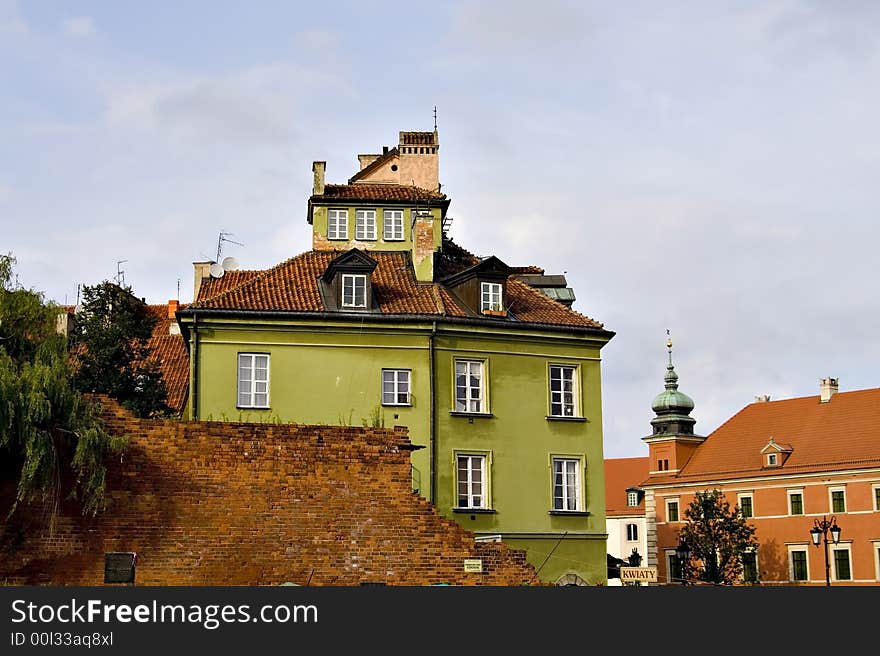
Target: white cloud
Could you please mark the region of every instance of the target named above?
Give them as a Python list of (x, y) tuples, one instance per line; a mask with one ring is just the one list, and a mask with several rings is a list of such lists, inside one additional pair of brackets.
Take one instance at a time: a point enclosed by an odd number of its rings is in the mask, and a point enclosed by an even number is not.
[(65, 34), (72, 37), (79, 38), (84, 38), (93, 36), (96, 32), (96, 28), (94, 20), (90, 17), (76, 17), (64, 20), (62, 25)]

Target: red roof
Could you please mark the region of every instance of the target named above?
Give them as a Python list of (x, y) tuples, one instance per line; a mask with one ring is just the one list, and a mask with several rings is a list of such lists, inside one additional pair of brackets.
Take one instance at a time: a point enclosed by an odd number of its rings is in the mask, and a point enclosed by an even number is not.
[(329, 184), (325, 185), (324, 193), (319, 195), (313, 195), (311, 200), (316, 201), (323, 199), (358, 200), (387, 200), (416, 202), (423, 201), (441, 201), (446, 200), (446, 195), (441, 193), (409, 185), (403, 185), (388, 183), (357, 183), (345, 185)]
[(606, 516), (629, 516), (645, 514), (644, 500), (643, 495), (638, 506), (632, 507), (627, 505), (627, 488), (637, 487), (648, 476), (649, 468), (649, 457), (633, 457), (629, 458), (604, 459)]
[[(751, 403), (745, 407), (707, 437), (677, 475), (651, 477), (646, 483), (684, 482), (756, 476), (783, 476), (795, 473), (808, 473), (844, 469), (855, 469), (880, 466), (880, 388), (834, 394), (829, 402), (823, 403), (815, 396), (776, 401)], [(792, 448), (791, 454), (777, 467), (766, 467), (761, 452), (772, 437), (778, 443)]]
[[(262, 272), (247, 272), (239, 285), (220, 290), (226, 277), (208, 281), (210, 285), (192, 307), (200, 309), (305, 312), (319, 312), (327, 310), (320, 295), (318, 279), (325, 271), (331, 260), (340, 255), (340, 251), (308, 251)], [(382, 315), (424, 315), (465, 317), (469, 314), (440, 283), (422, 283), (416, 279), (408, 251), (389, 252), (369, 251), (367, 255), (378, 263), (370, 281)], [(520, 281), (510, 278), (508, 282), (509, 312), (515, 320), (540, 324), (602, 329), (601, 324), (558, 303)]]
[(157, 319), (153, 332), (148, 344), (152, 352), (152, 357), (159, 361), (167, 391), (167, 403), (170, 408), (177, 413), (181, 413), (186, 402), (189, 377), (189, 359), (183, 338), (180, 334), (170, 335), (170, 326), (173, 320), (167, 316), (167, 305), (150, 305), (148, 309), (156, 315)]
[(202, 280), (196, 300), (201, 301), (214, 297), (224, 292), (252, 279), (264, 271), (258, 270), (235, 270), (228, 271), (220, 278), (211, 277)]

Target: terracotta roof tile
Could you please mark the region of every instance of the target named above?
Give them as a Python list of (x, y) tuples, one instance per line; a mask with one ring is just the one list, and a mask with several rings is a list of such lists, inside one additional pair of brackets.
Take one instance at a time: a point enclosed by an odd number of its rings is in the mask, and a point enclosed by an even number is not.
[(422, 201), (441, 201), (446, 199), (446, 195), (441, 193), (409, 185), (362, 183), (343, 185), (329, 184), (325, 185), (324, 194), (311, 196), (313, 201), (322, 199), (359, 200), (391, 200), (417, 202)]
[[(680, 472), (673, 476), (651, 476), (649, 483), (738, 477), (785, 475), (849, 468), (877, 467), (880, 463), (880, 388), (836, 393), (828, 403), (821, 403), (818, 396), (754, 403), (745, 407), (707, 437)], [(771, 437), (778, 442), (792, 447), (792, 452), (780, 467), (764, 467), (761, 452)]]
[(509, 298), (509, 311), (515, 315), (519, 320), (534, 323), (578, 326), (598, 328), (602, 328), (603, 324), (581, 314), (551, 299), (539, 291), (513, 278), (509, 278), (507, 284), (507, 294)]
[(644, 498), (642, 497), (638, 506), (634, 507), (627, 506), (627, 488), (636, 487), (649, 475), (649, 457), (635, 457), (629, 458), (605, 459), (604, 463), (606, 516), (628, 516), (645, 514)]
[(183, 410), (187, 397), (189, 374), (189, 359), (182, 335), (171, 335), (169, 329), (173, 320), (167, 316), (167, 305), (149, 305), (149, 309), (158, 317), (148, 344), (152, 352), (152, 357), (158, 359), (167, 391), (167, 405), (178, 414)]
[(210, 277), (203, 280), (199, 289), (198, 297), (197, 301), (203, 301), (216, 296), (228, 290), (238, 286), (254, 278), (262, 272), (261, 270), (236, 270), (232, 271), (228, 271), (220, 278), (216, 278)]

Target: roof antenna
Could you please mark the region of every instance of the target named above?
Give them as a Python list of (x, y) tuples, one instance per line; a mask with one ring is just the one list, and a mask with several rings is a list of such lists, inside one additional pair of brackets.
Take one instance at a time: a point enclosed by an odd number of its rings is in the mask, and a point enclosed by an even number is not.
[(125, 287), (125, 271), (121, 267), (121, 265), (129, 260), (124, 259), (117, 261), (117, 274), (115, 278), (117, 285), (121, 287)]
[(217, 251), (215, 262), (219, 262), (221, 253), (222, 253), (223, 243), (232, 243), (241, 246), (245, 245), (241, 243), (227, 238), (234, 235), (232, 233), (221, 230), (219, 234), (218, 240)]
[(177, 280), (177, 294), (176, 299), (179, 299), (180, 297), (180, 290), (181, 280), (179, 277)]
[(437, 129), (437, 108), (435, 104), (433, 111), (434, 121), (434, 130), (436, 133)]

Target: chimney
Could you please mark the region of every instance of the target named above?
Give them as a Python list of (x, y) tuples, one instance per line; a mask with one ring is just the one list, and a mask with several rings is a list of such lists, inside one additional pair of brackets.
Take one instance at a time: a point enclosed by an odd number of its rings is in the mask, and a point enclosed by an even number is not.
[(313, 195), (323, 195), (325, 188), (325, 179), (326, 161), (314, 161), (313, 163), (312, 170), (314, 175), (313, 180)]
[(434, 282), (434, 254), (435, 250), (434, 227), (434, 216), (429, 213), (418, 213), (413, 209), (412, 236), (412, 258), (417, 280), (421, 282)]
[(412, 132), (400, 131), (399, 136), (399, 175), (401, 184), (411, 185), (433, 191), (439, 191), (439, 138), (437, 132)]
[(213, 261), (202, 261), (200, 262), (193, 262), (194, 270), (194, 287), (193, 300), (194, 302), (198, 300), (199, 293), (202, 281), (210, 276), (210, 267), (213, 263)]
[(761, 395), (759, 396), (755, 396), (755, 402), (758, 403), (765, 403), (770, 401), (770, 395)]
[(175, 314), (178, 309), (179, 305), (179, 300), (173, 299), (168, 301), (167, 314), (168, 318), (175, 318)]
[(820, 402), (825, 403), (829, 402), (834, 394), (838, 393), (838, 379), (829, 377), (820, 379)]

